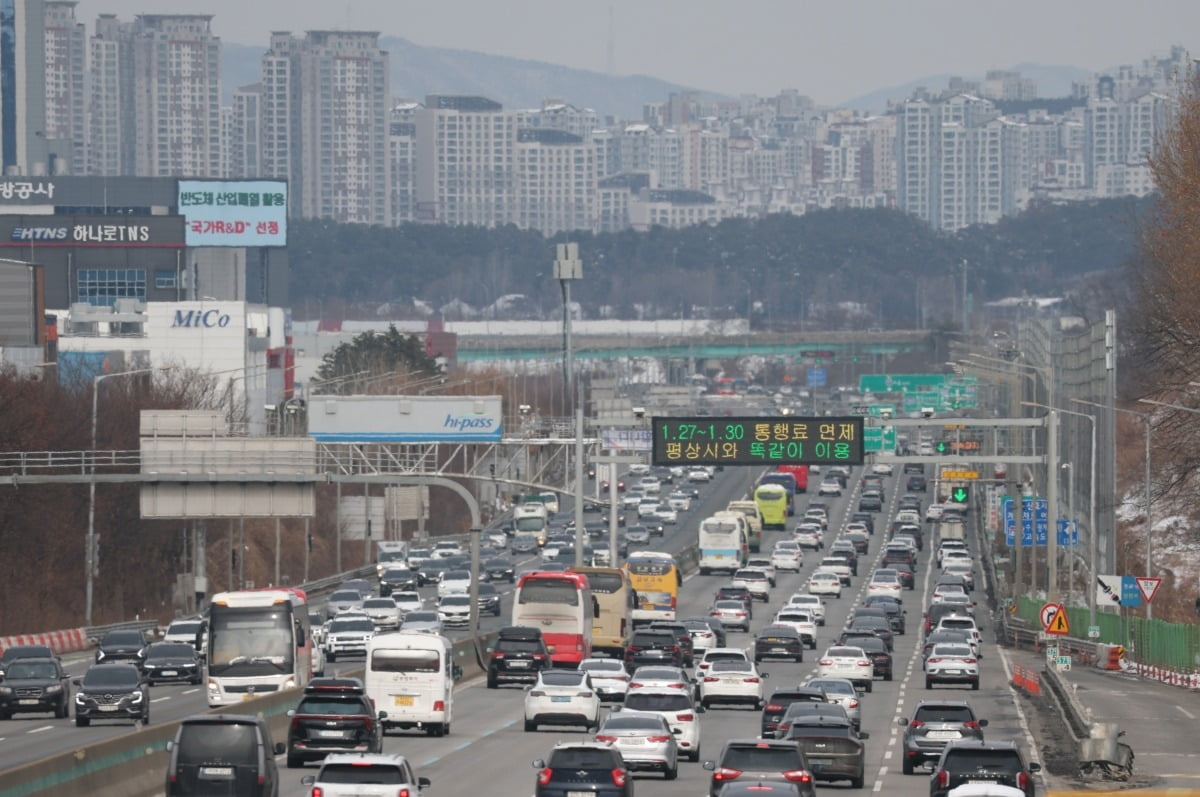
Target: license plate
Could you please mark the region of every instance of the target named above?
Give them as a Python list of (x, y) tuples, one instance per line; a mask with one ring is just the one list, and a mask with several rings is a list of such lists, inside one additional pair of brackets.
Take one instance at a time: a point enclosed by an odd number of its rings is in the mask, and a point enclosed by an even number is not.
[(399, 695), (394, 697), (394, 705), (396, 706), (411, 707), (414, 703), (414, 697), (410, 695)]
[(179, 671), (173, 670), (165, 670), (160, 673), (160, 675), (165, 676), (177, 676)]
[(253, 695), (252, 693), (245, 693), (244, 695), (243, 693), (241, 700), (243, 701), (247, 701), (251, 699), (252, 699)]
[(954, 731), (929, 731), (926, 737), (933, 740), (946, 740), (959, 738), (958, 732)]
[(117, 711), (119, 707), (114, 705), (103, 705), (98, 707), (99, 710), (103, 712), (113, 712)]
[(822, 759), (810, 758), (809, 761), (810, 765), (817, 766), (827, 766), (833, 763), (832, 759)]
[(773, 647), (769, 650), (774, 653), (786, 653), (787, 649), (784, 647)]
[(626, 738), (621, 740), (622, 744), (631, 745), (641, 745), (646, 743), (644, 739), (637, 737), (632, 737), (630, 738)]
[(508, 663), (509, 669), (526, 669), (530, 666), (530, 662), (524, 661), (512, 661)]
[(592, 791), (566, 791), (566, 797), (595, 797), (596, 792)]
[(41, 702), (36, 699), (21, 699), (17, 701), (19, 705), (37, 705)]
[(956, 675), (961, 674), (961, 669), (945, 669), (943, 673), (951, 675)]
[(203, 776), (214, 776), (229, 777), (233, 775), (233, 767), (200, 767), (200, 774)]
[(554, 703), (568, 703), (572, 700), (570, 696), (552, 696), (550, 700)]

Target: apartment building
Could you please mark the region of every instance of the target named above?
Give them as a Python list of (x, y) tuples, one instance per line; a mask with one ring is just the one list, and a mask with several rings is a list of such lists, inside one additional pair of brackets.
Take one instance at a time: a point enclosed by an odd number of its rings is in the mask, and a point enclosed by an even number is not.
[(517, 208), (515, 223), (521, 228), (538, 230), (547, 235), (578, 230), (592, 230), (597, 226), (596, 205), (597, 180), (593, 146), (584, 137), (556, 129), (519, 129), (514, 150), (515, 166), (515, 193)]
[[(45, 10), (43, 0), (5, 0), (0, 5), (0, 62), (0, 165), (6, 173), (20, 175), (45, 174), (50, 168), (51, 152), (45, 134), (46, 109), (44, 100), (45, 78)], [(70, 153), (58, 153), (64, 157)]]
[(86, 137), (87, 114), (85, 87), (87, 43), (85, 25), (75, 18), (76, 1), (72, 0), (46, 0), (44, 9), (45, 55), (44, 67), (45, 137), (58, 154), (60, 161), (55, 163), (50, 170), (57, 173), (85, 174), (87, 166)]

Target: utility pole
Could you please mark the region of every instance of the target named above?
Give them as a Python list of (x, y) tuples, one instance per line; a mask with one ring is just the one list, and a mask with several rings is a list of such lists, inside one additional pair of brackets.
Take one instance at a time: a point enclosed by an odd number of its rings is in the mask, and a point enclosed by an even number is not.
[(569, 397), (573, 394), (573, 358), (571, 336), (571, 309), (570, 286), (571, 282), (582, 278), (582, 265), (579, 256), (577, 243), (557, 244), (557, 257), (554, 263), (554, 278), (560, 281), (563, 297), (563, 327), (564, 349), (563, 372), (564, 377), (563, 406), (567, 406)]

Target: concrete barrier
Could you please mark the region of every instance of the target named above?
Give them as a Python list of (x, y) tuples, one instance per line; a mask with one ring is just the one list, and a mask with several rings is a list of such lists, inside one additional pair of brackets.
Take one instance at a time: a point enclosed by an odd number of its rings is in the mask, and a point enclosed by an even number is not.
[(91, 647), (88, 636), (87, 629), (83, 628), (71, 629), (31, 634), (0, 637), (0, 654), (11, 647), (19, 645), (47, 645), (57, 654), (71, 653), (81, 651)]

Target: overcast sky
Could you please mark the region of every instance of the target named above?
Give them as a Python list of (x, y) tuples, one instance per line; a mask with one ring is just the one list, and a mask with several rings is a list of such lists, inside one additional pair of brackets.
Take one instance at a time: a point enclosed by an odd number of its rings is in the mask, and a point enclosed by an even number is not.
[(265, 47), (270, 30), (353, 29), (378, 31), (423, 45), (463, 49), (536, 60), (606, 73), (611, 9), (615, 74), (643, 74), (718, 93), (771, 95), (792, 87), (822, 103), (834, 104), (878, 89), (935, 74), (981, 76), (988, 69), (1027, 63), (1073, 66), (1096, 71), (1166, 53), (1173, 43), (1200, 54), (1200, 3), (1196, 0), (1158, 0), (1143, 5), (1122, 0), (891, 0), (591, 0), (348, 0), (340, 3), (305, 0), (80, 0), (75, 13), (91, 35), (96, 15), (109, 12), (127, 20), (139, 13), (212, 13), (215, 32), (226, 41)]

